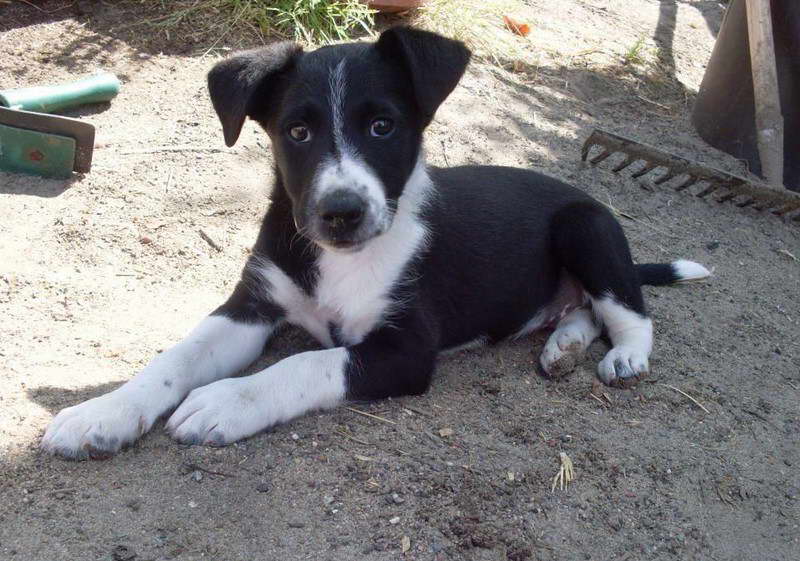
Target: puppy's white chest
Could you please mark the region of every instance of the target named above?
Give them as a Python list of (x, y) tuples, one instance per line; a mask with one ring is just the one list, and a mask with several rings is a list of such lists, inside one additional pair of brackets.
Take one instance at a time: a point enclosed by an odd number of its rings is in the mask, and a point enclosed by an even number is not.
[(405, 263), (377, 257), (369, 247), (356, 254), (323, 254), (318, 263), (319, 275), (312, 294), (305, 292), (279, 268), (271, 263), (258, 264), (257, 271), (265, 282), (264, 288), (270, 299), (284, 309), (287, 322), (304, 328), (322, 344), (328, 346), (357, 344), (384, 319), (393, 303), (390, 296)]
[(335, 332), (334, 336), (341, 344), (352, 345), (361, 342), (368, 333), (384, 319), (392, 304), (390, 293), (403, 269), (381, 259), (370, 246), (355, 254), (336, 254), (324, 253), (319, 260), (319, 279), (315, 290), (314, 297), (317, 309), (323, 319), (327, 321), (327, 330)]

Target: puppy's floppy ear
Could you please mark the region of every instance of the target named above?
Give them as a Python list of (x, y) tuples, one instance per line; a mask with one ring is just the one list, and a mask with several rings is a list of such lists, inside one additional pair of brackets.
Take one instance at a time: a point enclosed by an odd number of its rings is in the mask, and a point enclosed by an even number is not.
[(463, 43), (427, 31), (406, 27), (394, 27), (382, 33), (376, 44), (378, 51), (390, 60), (400, 60), (409, 72), (417, 102), (425, 117), (425, 125), (429, 124), (439, 106), (454, 89), (464, 72), (472, 54)]
[(246, 116), (264, 118), (268, 116), (275, 91), (281, 75), (292, 67), (296, 58), (303, 50), (300, 46), (292, 42), (281, 42), (263, 48), (243, 52), (217, 63), (208, 74), (208, 87), (213, 106), (222, 124), (226, 145), (230, 147), (235, 144), (240, 134)]

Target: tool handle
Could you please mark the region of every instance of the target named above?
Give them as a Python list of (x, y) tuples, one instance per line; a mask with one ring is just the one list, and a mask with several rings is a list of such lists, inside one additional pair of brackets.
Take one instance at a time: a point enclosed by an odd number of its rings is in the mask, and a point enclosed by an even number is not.
[(754, 97), (757, 146), (764, 176), (771, 185), (783, 188), (784, 172), (784, 122), (781, 105), (773, 31), (771, 6), (769, 0), (747, 0), (746, 4), (748, 31), (748, 41), (750, 50)]
[(120, 87), (120, 82), (114, 74), (108, 73), (102, 73), (71, 83), (53, 86), (44, 86), (0, 91), (0, 105), (11, 108), (43, 113), (49, 113), (86, 104), (108, 101), (112, 99), (118, 94)]

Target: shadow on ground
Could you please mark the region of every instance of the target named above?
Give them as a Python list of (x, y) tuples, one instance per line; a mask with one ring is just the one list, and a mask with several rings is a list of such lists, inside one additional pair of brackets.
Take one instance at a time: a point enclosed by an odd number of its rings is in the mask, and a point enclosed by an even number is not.
[(121, 386), (124, 382), (111, 382), (84, 387), (79, 389), (75, 389), (51, 386), (41, 386), (33, 388), (29, 388), (26, 393), (29, 399), (45, 409), (55, 416), (62, 408), (74, 406), (85, 401), (112, 391)]

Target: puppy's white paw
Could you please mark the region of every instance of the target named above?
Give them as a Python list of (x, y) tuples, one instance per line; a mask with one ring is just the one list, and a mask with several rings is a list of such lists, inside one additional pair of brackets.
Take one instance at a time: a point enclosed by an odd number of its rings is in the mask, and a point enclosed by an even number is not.
[(577, 308), (562, 318), (554, 332), (550, 335), (540, 356), (540, 363), (545, 373), (551, 377), (560, 377), (571, 372), (578, 364), (593, 341), (599, 336), (601, 329), (595, 322), (590, 310), (583, 308)]
[(60, 411), (47, 428), (40, 447), (50, 454), (54, 454), (73, 460), (110, 458), (124, 446), (132, 443), (150, 429), (156, 417), (144, 407), (132, 401), (125, 394), (112, 392)]
[(549, 337), (540, 356), (540, 363), (545, 373), (550, 377), (557, 378), (572, 372), (583, 357), (588, 346), (591, 342), (584, 331), (577, 327), (569, 326), (556, 329)]
[(598, 365), (598, 374), (602, 381), (608, 385), (614, 385), (629, 386), (634, 384), (649, 371), (648, 358), (648, 353), (632, 347), (620, 346), (611, 349)]
[(223, 446), (252, 435), (273, 425), (277, 420), (269, 409), (269, 405), (259, 398), (258, 393), (248, 378), (236, 378), (222, 380), (193, 390), (168, 420), (166, 428), (173, 438), (182, 443), (189, 444), (201, 444), (215, 446)]

